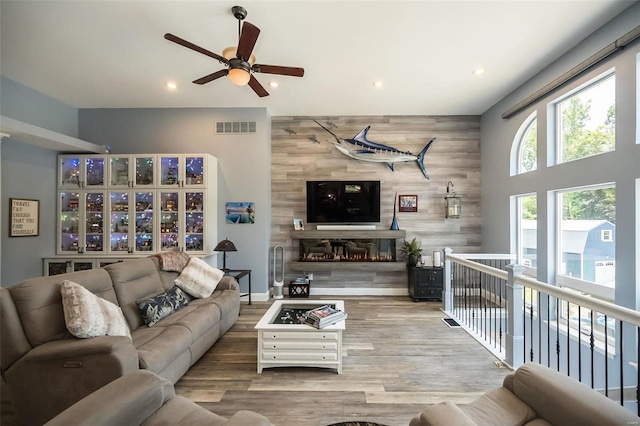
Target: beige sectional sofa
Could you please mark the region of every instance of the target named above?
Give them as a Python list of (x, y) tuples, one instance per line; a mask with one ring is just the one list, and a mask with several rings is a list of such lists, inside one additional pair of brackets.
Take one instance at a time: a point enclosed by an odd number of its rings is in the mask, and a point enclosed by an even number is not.
[[(146, 369), (174, 383), (233, 325), (239, 316), (240, 300), (238, 284), (232, 277), (224, 276), (210, 297), (190, 301), (188, 305), (149, 327), (143, 321), (135, 301), (169, 290), (180, 273), (161, 270), (158, 257), (153, 256), (110, 265), (105, 268), (26, 280), (12, 287), (0, 289), (0, 312), (1, 330), (0, 365), (3, 378), (6, 382), (17, 419), (21, 424), (43, 424), (76, 402), (119, 377), (139, 369)], [(60, 288), (64, 279), (76, 282), (96, 295), (119, 306), (131, 331), (131, 338), (122, 336), (107, 336), (79, 339), (72, 336), (66, 328)]]
[(266, 417), (253, 412), (244, 410), (236, 412), (229, 419), (215, 414), (184, 398), (176, 395), (173, 385), (168, 381), (146, 370), (138, 370), (115, 380), (76, 403), (48, 422), (45, 426), (98, 426), (102, 425), (133, 426), (141, 425), (146, 426), (166, 425), (177, 426), (273, 426)]
[(412, 419), (409, 426), (472, 426), (476, 425), (509, 426), (519, 425), (540, 426), (557, 426), (570, 425), (591, 426), (618, 425), (623, 426), (640, 425), (640, 417), (635, 416), (632, 412), (587, 386), (563, 374), (539, 364), (529, 363), (520, 367), (513, 373), (506, 376), (501, 387), (488, 392), (470, 404), (460, 406), (447, 402), (431, 405)]

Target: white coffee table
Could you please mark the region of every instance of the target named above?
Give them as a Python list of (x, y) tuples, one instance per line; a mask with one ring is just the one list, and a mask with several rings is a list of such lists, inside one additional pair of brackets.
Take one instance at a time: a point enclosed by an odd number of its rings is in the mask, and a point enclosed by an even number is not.
[(338, 374), (342, 374), (342, 333), (345, 328), (345, 320), (322, 329), (317, 329), (312, 326), (304, 324), (277, 324), (273, 323), (283, 308), (305, 309), (309, 310), (326, 304), (335, 305), (337, 309), (344, 311), (344, 301), (336, 300), (276, 300), (254, 328), (258, 330), (257, 372), (261, 373), (264, 368), (281, 367), (308, 367), (335, 368)]

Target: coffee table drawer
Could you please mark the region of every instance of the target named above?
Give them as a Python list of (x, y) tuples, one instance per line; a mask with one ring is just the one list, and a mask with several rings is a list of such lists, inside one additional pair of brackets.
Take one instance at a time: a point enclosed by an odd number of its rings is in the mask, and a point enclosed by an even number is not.
[(271, 351), (266, 350), (262, 352), (262, 361), (296, 361), (300, 362), (309, 361), (338, 361), (338, 354), (335, 352), (329, 352), (325, 353), (321, 352), (297, 352), (293, 351), (289, 352)]
[(262, 336), (264, 340), (329, 340), (338, 341), (338, 332), (332, 331), (323, 332), (319, 331), (262, 331)]
[(284, 340), (286, 341), (278, 340), (262, 340), (262, 348), (265, 350), (280, 350), (285, 349), (289, 350), (293, 349), (298, 350), (331, 350), (336, 351), (338, 347), (337, 341), (296, 341)]

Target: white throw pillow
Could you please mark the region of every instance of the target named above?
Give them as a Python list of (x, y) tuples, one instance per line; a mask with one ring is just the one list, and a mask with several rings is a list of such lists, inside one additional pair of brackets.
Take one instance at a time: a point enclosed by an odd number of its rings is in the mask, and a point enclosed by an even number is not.
[(190, 295), (197, 298), (205, 298), (211, 295), (224, 275), (224, 272), (211, 266), (202, 260), (196, 257), (192, 257), (186, 266), (175, 280), (175, 284)]
[(95, 295), (81, 285), (71, 281), (65, 280), (61, 287), (62, 302), (66, 326), (71, 334), (79, 338), (88, 338), (108, 335), (113, 336), (124, 336), (131, 337), (130, 330), (120, 307)]

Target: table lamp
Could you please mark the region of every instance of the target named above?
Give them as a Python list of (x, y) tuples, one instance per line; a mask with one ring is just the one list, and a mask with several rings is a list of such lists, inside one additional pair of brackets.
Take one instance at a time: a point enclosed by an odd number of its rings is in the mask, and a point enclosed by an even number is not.
[(218, 243), (214, 249), (214, 251), (221, 252), (223, 252), (223, 270), (227, 269), (226, 268), (226, 253), (229, 252), (233, 252), (237, 251), (237, 249), (234, 244), (233, 242), (232, 242), (227, 238)]

